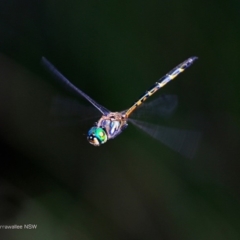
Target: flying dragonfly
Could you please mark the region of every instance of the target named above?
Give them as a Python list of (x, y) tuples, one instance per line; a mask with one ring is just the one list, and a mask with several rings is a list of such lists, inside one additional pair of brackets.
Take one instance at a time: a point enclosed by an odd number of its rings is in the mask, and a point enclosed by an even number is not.
[[(42, 57), (41, 62), (44, 67), (49, 71), (58, 82), (66, 87), (72, 92), (84, 98), (89, 102), (101, 113), (101, 117), (87, 133), (87, 141), (94, 146), (100, 146), (108, 141), (108, 140), (113, 139), (123, 132), (123, 131), (128, 125), (128, 121), (147, 133), (154, 138), (162, 142), (172, 149), (180, 153), (186, 157), (191, 158), (196, 150), (200, 137), (200, 133), (194, 131), (175, 129), (161, 126), (157, 124), (148, 123), (148, 122), (140, 120), (136, 116), (160, 115), (164, 115), (163, 111), (172, 112), (176, 105), (177, 100), (174, 96), (160, 97), (149, 103), (144, 103), (147, 99), (189, 67), (193, 64), (197, 57), (191, 57), (184, 61), (161, 78), (135, 102), (131, 107), (126, 110), (118, 112), (112, 112), (98, 103), (89, 96), (74, 85), (64, 76), (44, 57)], [(158, 105), (165, 105), (167, 106), (159, 108)], [(135, 116), (135, 119), (129, 116)], [(135, 113), (139, 112), (139, 114)]]

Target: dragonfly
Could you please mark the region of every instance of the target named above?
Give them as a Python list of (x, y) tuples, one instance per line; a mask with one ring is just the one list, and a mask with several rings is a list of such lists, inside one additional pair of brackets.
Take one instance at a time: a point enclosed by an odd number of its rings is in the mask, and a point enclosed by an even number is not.
[[(101, 105), (73, 84), (61, 73), (58, 70), (55, 66), (44, 57), (41, 58), (41, 63), (45, 69), (49, 71), (54, 78), (63, 86), (76, 95), (84, 98), (94, 106), (101, 115), (100, 119), (91, 127), (87, 134), (87, 139), (90, 144), (94, 146), (100, 146), (110, 140), (115, 138), (123, 132), (127, 127), (129, 122), (130, 122), (154, 138), (160, 141), (172, 149), (180, 153), (188, 158), (192, 158), (196, 150), (200, 137), (200, 133), (192, 130), (184, 130), (171, 128), (139, 120), (136, 116), (140, 116), (157, 115), (162, 115), (171, 113), (178, 103), (176, 97), (169, 95), (164, 97), (160, 97), (149, 103), (144, 102), (161, 88), (174, 79), (181, 73), (193, 64), (198, 58), (194, 56), (187, 59), (167, 73), (167, 74), (162, 77), (139, 98), (128, 109), (118, 112), (113, 112)], [(157, 105), (165, 105), (166, 106), (161, 108)], [(135, 119), (130, 116), (135, 116)], [(135, 113), (139, 112), (139, 114)]]

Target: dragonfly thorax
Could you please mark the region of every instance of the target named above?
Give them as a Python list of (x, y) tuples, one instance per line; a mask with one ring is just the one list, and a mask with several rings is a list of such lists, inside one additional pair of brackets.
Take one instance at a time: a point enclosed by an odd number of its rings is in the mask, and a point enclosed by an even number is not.
[(92, 127), (89, 131), (87, 137), (89, 143), (95, 146), (100, 146), (100, 145), (105, 143), (107, 140), (115, 138), (118, 135), (128, 126), (127, 122), (127, 118), (122, 113), (116, 112), (114, 113), (112, 112), (107, 115), (103, 115), (96, 124), (96, 126)]

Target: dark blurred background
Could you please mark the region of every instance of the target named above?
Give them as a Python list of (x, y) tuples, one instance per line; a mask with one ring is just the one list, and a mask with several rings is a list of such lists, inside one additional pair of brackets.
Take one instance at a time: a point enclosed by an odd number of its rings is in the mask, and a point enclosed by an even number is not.
[[(77, 1), (49, 0), (44, 1), (16, 0), (1, 0), (0, 5), (0, 163), (0, 225), (22, 224), (37, 224), (37, 230), (0, 230), (0, 239), (77, 239), (86, 240), (105, 239), (128, 240), (175, 240), (240, 239), (240, 166), (239, 162), (240, 102), (239, 66), (240, 52), (240, 1), (225, 1), (195, 2), (187, 0), (177, 1), (112, 1), (106, 2), (90, 0)], [(200, 60), (175, 80), (157, 93), (174, 94), (178, 96), (178, 108), (172, 118), (172, 126), (181, 128), (199, 130), (202, 134), (202, 140), (194, 158), (189, 160), (131, 126), (122, 135), (99, 148), (95, 148), (86, 141), (86, 133), (93, 122), (57, 126), (50, 124), (51, 118), (50, 110), (54, 96), (73, 97), (66, 90), (59, 86), (40, 64), (41, 56), (45, 56), (76, 85), (101, 104), (114, 111), (126, 109), (133, 101), (159, 78), (185, 59), (195, 54)], [(82, 98), (77, 100), (89, 106)]]

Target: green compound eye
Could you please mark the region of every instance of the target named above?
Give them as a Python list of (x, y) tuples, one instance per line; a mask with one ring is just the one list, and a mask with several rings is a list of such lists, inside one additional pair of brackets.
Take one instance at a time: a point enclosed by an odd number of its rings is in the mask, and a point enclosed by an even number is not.
[(92, 127), (89, 131), (87, 135), (87, 140), (88, 138), (89, 143), (95, 146), (100, 146), (100, 145), (105, 143), (107, 140), (107, 135), (105, 131), (101, 128), (96, 127)]

